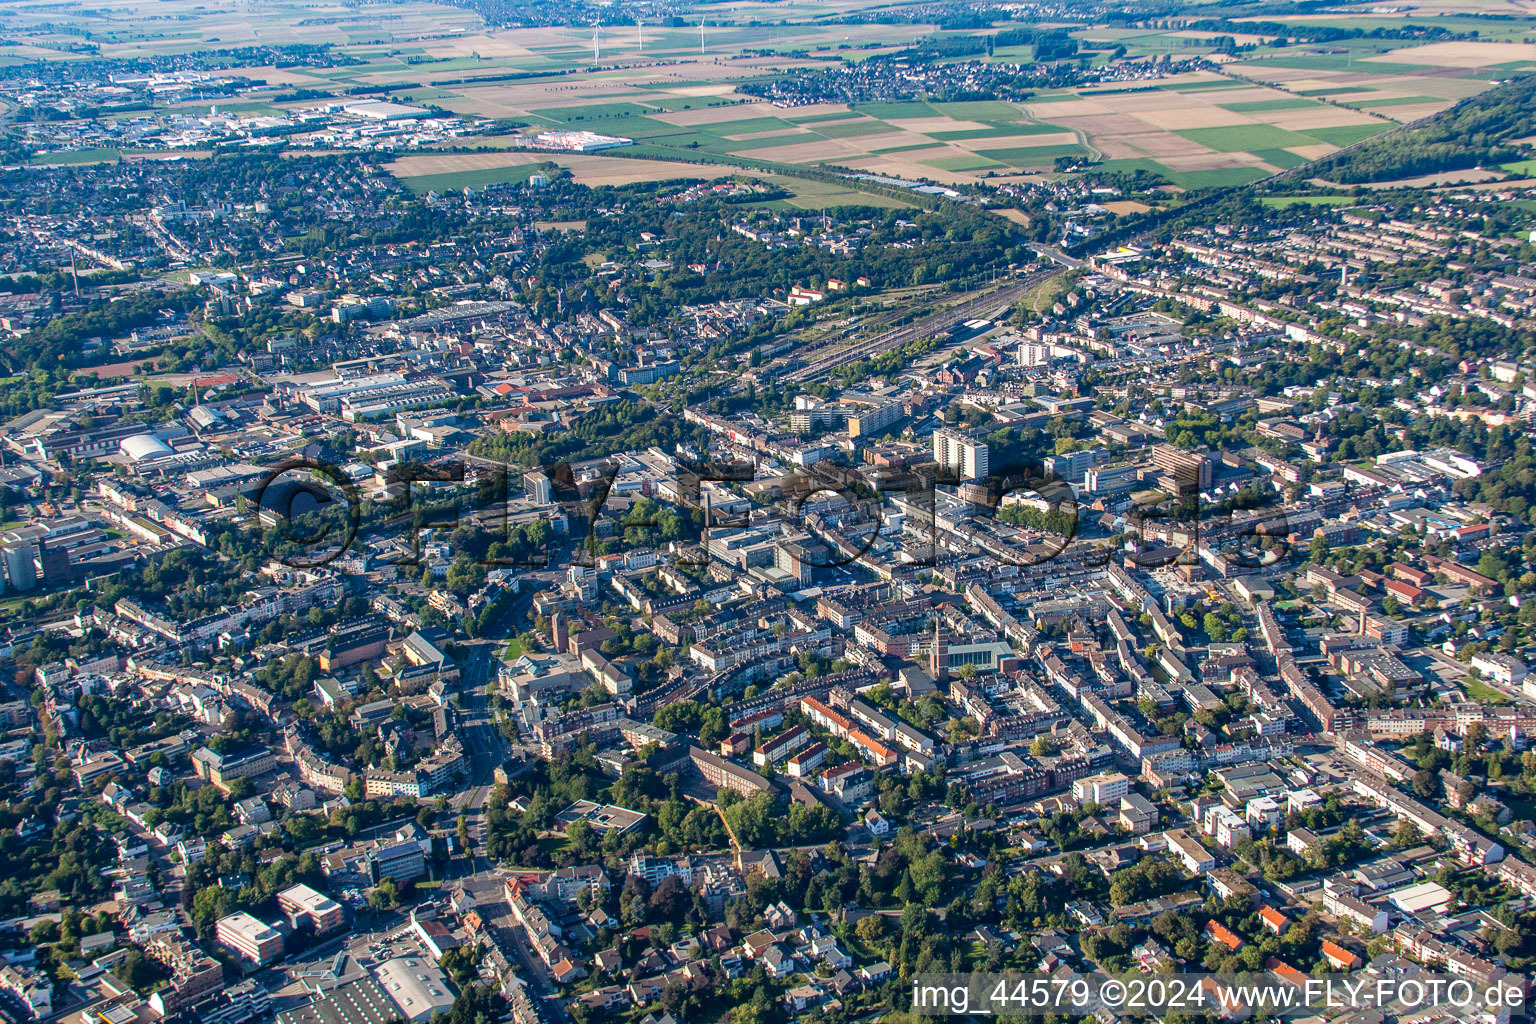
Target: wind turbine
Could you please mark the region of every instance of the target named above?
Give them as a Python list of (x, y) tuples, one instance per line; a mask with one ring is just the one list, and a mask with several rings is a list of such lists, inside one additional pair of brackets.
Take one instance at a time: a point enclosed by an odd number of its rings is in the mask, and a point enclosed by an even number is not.
[(705, 24), (704, 19), (701, 14), (701, 19), (699, 27), (700, 39), (701, 55), (705, 55)]
[(643, 53), (643, 25), (641, 17), (637, 14), (635, 18), (637, 30), (637, 52)]
[(600, 19), (594, 22), (593, 35), (592, 39), (594, 64), (598, 63), (600, 56)]

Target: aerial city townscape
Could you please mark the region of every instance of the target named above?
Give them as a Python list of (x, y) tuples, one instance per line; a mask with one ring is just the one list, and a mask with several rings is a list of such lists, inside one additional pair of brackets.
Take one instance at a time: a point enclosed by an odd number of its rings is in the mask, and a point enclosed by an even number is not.
[[(930, 0), (582, 0), (560, 5), (507, 0), (7, 0), (0, 21), (0, 1021), (81, 1024), (762, 1024), (938, 1021), (921, 979), (1245, 975), (1300, 989), (1315, 978), (1447, 978), (1524, 992), (1536, 949), (1536, 10), (1517, 0)], [(1509, 1024), (1519, 1008), (1402, 999), (1305, 1007), (1317, 1024)], [(1110, 1024), (1133, 1010), (1019, 1004), (987, 1013)], [(1268, 1007), (1227, 994), (1166, 1021), (1266, 1019)]]

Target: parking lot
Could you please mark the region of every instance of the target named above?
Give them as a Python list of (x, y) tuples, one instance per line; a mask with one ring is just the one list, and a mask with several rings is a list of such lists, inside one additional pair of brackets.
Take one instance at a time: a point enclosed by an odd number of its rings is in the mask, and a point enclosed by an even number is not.
[[(427, 955), (411, 929), (409, 921), (402, 913), (394, 912), (364, 923), (375, 925), (371, 930), (340, 935), (303, 952), (290, 961), (281, 962), (268, 968), (263, 981), (275, 999), (301, 1001), (314, 991), (330, 988), (361, 977), (386, 961), (398, 957)], [(347, 956), (338, 964), (337, 955), (344, 952)]]

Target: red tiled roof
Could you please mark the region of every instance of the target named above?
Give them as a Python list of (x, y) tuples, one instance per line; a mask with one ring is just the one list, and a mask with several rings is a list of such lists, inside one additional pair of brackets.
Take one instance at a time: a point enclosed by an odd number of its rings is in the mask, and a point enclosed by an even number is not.
[(1243, 945), (1243, 939), (1217, 921), (1213, 920), (1206, 925), (1206, 930), (1211, 937), (1225, 945), (1234, 952)]
[(1328, 940), (1323, 940), (1320, 945), (1321, 950), (1325, 957), (1337, 964), (1352, 966), (1359, 962), (1358, 955)]

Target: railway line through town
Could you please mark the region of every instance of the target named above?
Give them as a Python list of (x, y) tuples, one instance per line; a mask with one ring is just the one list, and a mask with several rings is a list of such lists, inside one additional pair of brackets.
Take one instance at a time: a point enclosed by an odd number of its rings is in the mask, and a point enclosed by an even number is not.
[(870, 338), (819, 357), (813, 353), (809, 361), (785, 374), (783, 380), (794, 383), (803, 383), (816, 380), (841, 367), (888, 353), (919, 339), (943, 335), (957, 325), (973, 319), (991, 319), (1003, 314), (1046, 277), (1058, 271), (1039, 271), (1011, 281), (1003, 286), (972, 293), (960, 301), (932, 312), (907, 324), (884, 331)]

